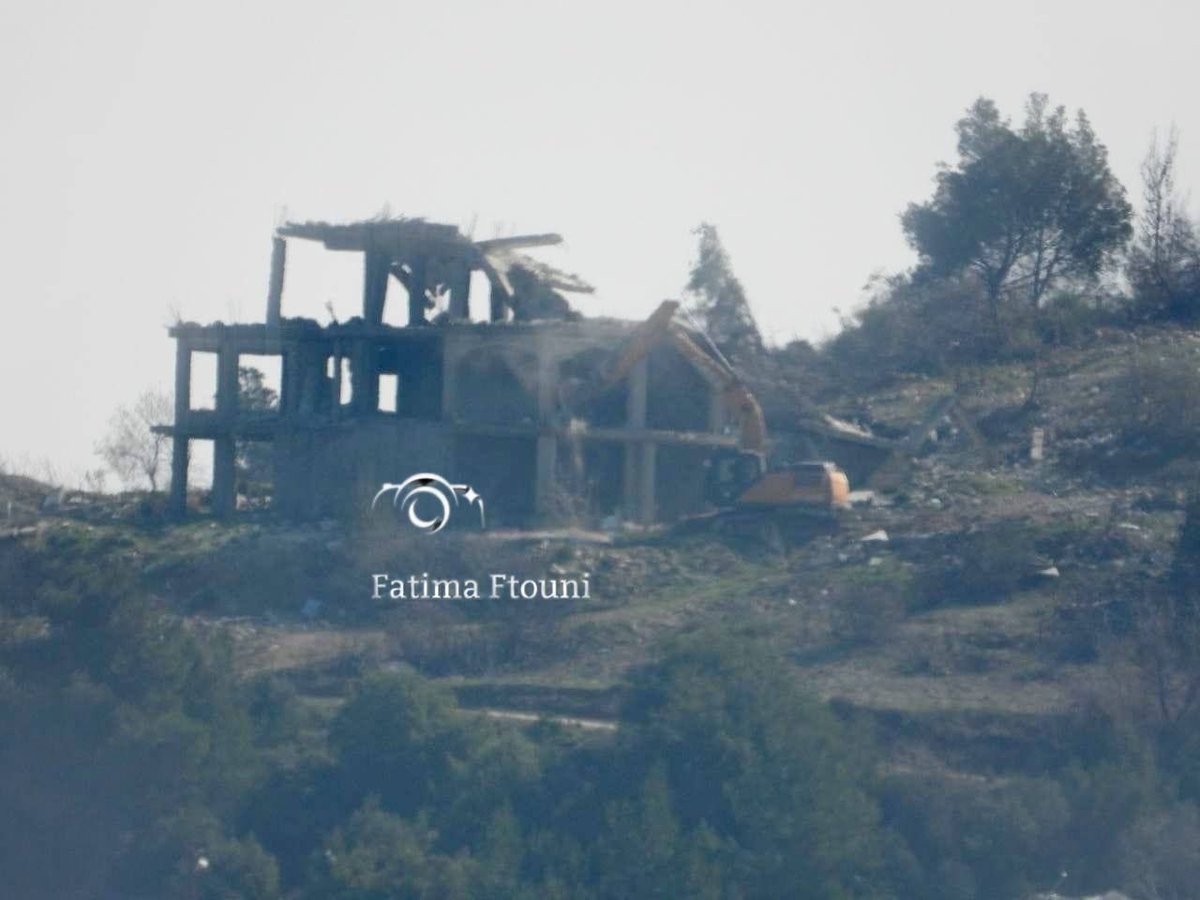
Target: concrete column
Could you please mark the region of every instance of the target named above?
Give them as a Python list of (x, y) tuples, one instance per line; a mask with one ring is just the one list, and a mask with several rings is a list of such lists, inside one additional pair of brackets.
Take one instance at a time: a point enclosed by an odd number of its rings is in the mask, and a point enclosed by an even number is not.
[(536, 396), (539, 424), (543, 427), (556, 424), (558, 389), (558, 369), (559, 359), (557, 354), (543, 335), (536, 345), (537, 357), (536, 361), (537, 369)]
[(368, 250), (364, 254), (363, 313), (363, 318), (369, 325), (381, 325), (385, 303), (390, 269), (390, 260), (387, 255), (378, 251)]
[(173, 514), (182, 516), (186, 510), (188, 455), (189, 449), (189, 439), (182, 434), (189, 418), (192, 350), (190, 344), (182, 338), (177, 338), (174, 407), (174, 432), (172, 440), (172, 461), (169, 506)]
[(470, 310), (469, 299), (471, 270), (467, 265), (456, 266), (449, 285), (450, 297), (449, 310), (450, 318), (454, 320), (469, 321), (470, 317)]
[(224, 517), (232, 515), (236, 508), (236, 486), (235, 441), (231, 435), (220, 437), (214, 440), (213, 478), (212, 493), (212, 511), (215, 516)]
[(557, 437), (552, 434), (540, 434), (536, 442), (536, 457), (534, 501), (535, 514), (540, 518), (548, 517), (552, 511), (556, 479), (557, 455)]
[(323, 357), (312, 344), (305, 342), (296, 342), (282, 355), (282, 371), (280, 403), (281, 416), (285, 418), (314, 413), (317, 405), (317, 392), (321, 383)]
[(632, 442), (626, 442), (623, 447), (622, 492), (622, 500), (621, 513), (624, 518), (635, 522), (639, 517), (638, 498), (639, 444)]
[(339, 418), (342, 392), (343, 370), (340, 344), (335, 343), (332, 357), (333, 368), (331, 408), (331, 418), (335, 420)]
[(176, 359), (174, 409), (175, 424), (177, 428), (187, 417), (191, 407), (191, 375), (192, 349), (190, 344), (182, 338), (177, 338)]
[(506, 315), (506, 297), (502, 288), (496, 280), (490, 281), (489, 302), (489, 313), (491, 322), (501, 322), (505, 321)]
[(409, 276), (408, 292), (409, 296), (409, 326), (418, 326), (426, 324), (425, 291), (427, 284), (426, 259), (422, 256), (416, 256), (410, 262), (411, 272)]
[(646, 422), (648, 383), (648, 372), (647, 359), (643, 357), (630, 371), (627, 383), (627, 427), (640, 429), (645, 428)]
[(238, 407), (238, 369), (239, 355), (234, 347), (227, 341), (222, 341), (218, 353), (218, 369), (216, 409), (219, 416), (232, 419), (236, 415)]
[(370, 341), (358, 341), (354, 346), (351, 359), (351, 380), (352, 390), (351, 405), (356, 412), (370, 414), (378, 409), (379, 378), (376, 369), (376, 346)]
[(299, 383), (299, 393), (296, 408), (301, 415), (315, 414), (323, 405), (318, 393), (325, 388), (325, 354), (322, 348), (307, 344), (301, 344)]
[(286, 260), (286, 240), (277, 235), (273, 240), (266, 318), (266, 324), (273, 326), (279, 325), (281, 321), (281, 306)]
[(190, 446), (190, 440), (177, 430), (172, 439), (171, 482), (169, 500), (169, 510), (172, 515), (181, 517), (186, 513), (187, 495), (187, 481)]
[(656, 501), (656, 470), (657, 444), (652, 441), (629, 442), (625, 446), (622, 498), (625, 518), (647, 525), (654, 522), (657, 514)]
[(656, 496), (655, 492), (656, 474), (656, 454), (657, 444), (648, 441), (641, 444), (639, 448), (640, 452), (638, 480), (638, 521), (646, 525), (653, 523), (656, 517)]
[(541, 431), (537, 439), (535, 479), (535, 511), (539, 517), (548, 517), (553, 511), (553, 501), (557, 480), (557, 437), (551, 430), (556, 426), (557, 400), (557, 378), (558, 358), (553, 349), (545, 340), (539, 340), (536, 348), (537, 356), (536, 364), (537, 368), (536, 395), (539, 427)]
[(222, 340), (218, 353), (218, 377), (216, 407), (218, 417), (225, 420), (223, 434), (214, 439), (212, 503), (213, 513), (218, 516), (228, 516), (234, 512), (236, 504), (235, 441), (232, 431), (233, 422), (238, 410), (238, 367), (239, 355), (229, 340)]
[[(624, 517), (643, 522), (645, 506), (644, 471), (646, 460), (645, 445), (639, 441), (628, 441), (624, 446), (622, 490)], [(627, 426), (631, 429), (645, 429), (646, 419), (648, 384), (647, 360), (643, 358), (631, 369), (627, 382)], [(653, 484), (653, 473), (651, 473), (651, 488)], [(651, 506), (653, 502), (653, 493), (651, 489)], [(651, 466), (654, 459), (651, 454)]]
[(302, 351), (298, 348), (294, 350), (285, 349), (280, 355), (281, 373), (278, 400), (278, 407), (281, 418), (289, 416), (293, 411), (298, 396), (299, 378), (299, 368), (298, 361)]

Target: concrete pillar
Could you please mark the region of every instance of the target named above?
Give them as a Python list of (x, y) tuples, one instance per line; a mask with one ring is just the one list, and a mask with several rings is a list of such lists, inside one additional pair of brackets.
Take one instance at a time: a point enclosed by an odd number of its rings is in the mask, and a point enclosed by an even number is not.
[(639, 463), (638, 452), (639, 444), (631, 442), (626, 442), (623, 447), (622, 490), (622, 500), (621, 511), (623, 518), (633, 521), (637, 520), (639, 516), (638, 501), (638, 480)]
[(234, 512), (236, 503), (235, 442), (232, 431), (234, 419), (238, 410), (238, 368), (239, 354), (228, 340), (222, 340), (218, 353), (218, 370), (216, 408), (217, 416), (224, 420), (223, 433), (214, 440), (212, 503), (213, 513), (218, 516), (228, 516)]
[(266, 324), (277, 327), (281, 321), (281, 306), (286, 260), (286, 240), (277, 235), (273, 240), (266, 318)]
[(422, 256), (416, 256), (410, 262), (411, 272), (409, 276), (408, 292), (409, 296), (409, 326), (418, 326), (426, 324), (426, 299), (425, 292), (427, 285), (426, 259)]
[(377, 349), (374, 343), (367, 341), (358, 341), (353, 348), (351, 360), (351, 385), (352, 389), (351, 406), (358, 413), (370, 413), (378, 410), (379, 382), (377, 367)]
[(536, 398), (539, 424), (544, 426), (556, 424), (558, 389), (558, 375), (559, 357), (544, 335), (543, 335), (538, 342), (536, 350), (537, 356), (536, 363), (537, 367)]
[(186, 513), (187, 497), (187, 481), (190, 446), (190, 440), (177, 430), (173, 436), (172, 445), (171, 482), (169, 500), (169, 509), (172, 515), (182, 516)]
[(281, 370), (278, 404), (279, 412), (281, 417), (287, 417), (293, 412), (299, 393), (299, 368), (298, 362), (301, 351), (297, 348), (296, 350), (285, 349), (280, 356)]
[(320, 392), (325, 389), (325, 354), (323, 348), (306, 344), (301, 344), (299, 383), (299, 394), (296, 405), (297, 412), (302, 415), (314, 414), (323, 407), (323, 400), (319, 396)]
[(501, 322), (505, 321), (506, 315), (506, 297), (504, 291), (497, 281), (493, 280), (490, 282), (489, 301), (489, 311), (490, 321), (495, 322)]
[(648, 390), (648, 372), (647, 359), (644, 357), (633, 366), (628, 377), (627, 386), (627, 403), (626, 407), (628, 427), (641, 429), (646, 427), (647, 398)]
[(214, 440), (213, 476), (212, 493), (212, 511), (215, 516), (224, 517), (232, 515), (236, 508), (236, 475), (235, 442), (231, 434)]
[(647, 525), (654, 522), (657, 514), (656, 501), (656, 476), (657, 444), (651, 440), (628, 442), (625, 446), (622, 492), (622, 499), (625, 518)]
[(239, 355), (234, 347), (227, 341), (222, 341), (218, 353), (218, 367), (216, 411), (220, 417), (232, 419), (237, 414), (239, 385), (238, 380), (238, 369)]
[(186, 510), (189, 440), (182, 432), (189, 418), (192, 350), (190, 344), (182, 338), (177, 338), (174, 409), (174, 432), (172, 440), (172, 461), (169, 506), (173, 514), (182, 516)]
[(541, 431), (537, 439), (535, 478), (535, 512), (540, 517), (549, 516), (553, 511), (553, 501), (557, 480), (557, 437), (550, 429), (554, 429), (557, 409), (557, 380), (558, 358), (546, 341), (539, 341), (537, 347), (537, 368), (536, 395), (539, 427)]
[(176, 348), (176, 361), (174, 407), (175, 426), (179, 427), (187, 419), (191, 406), (191, 375), (192, 349), (190, 344), (182, 338), (178, 338)]
[(288, 345), (292, 348), (284, 351), (282, 368), (281, 391), (279, 404), (282, 417), (286, 418), (298, 415), (310, 415), (316, 411), (318, 404), (317, 396), (322, 384), (324, 357), (315, 345), (307, 342), (298, 342)]
[(638, 496), (637, 510), (638, 514), (638, 521), (647, 525), (653, 523), (656, 517), (656, 496), (655, 492), (656, 474), (656, 454), (657, 444), (647, 441), (640, 445)]
[(470, 321), (470, 314), (469, 295), (471, 270), (466, 264), (455, 267), (449, 286), (450, 292), (449, 315), (452, 320)]
[(377, 325), (382, 323), (390, 269), (390, 260), (387, 255), (378, 251), (368, 250), (364, 254), (363, 311), (363, 318), (368, 324)]
[(331, 418), (335, 420), (339, 418), (342, 392), (343, 374), (342, 358), (340, 345), (335, 343), (332, 356), (333, 370), (333, 376), (331, 386), (332, 395), (331, 400)]
[[(622, 489), (624, 516), (629, 519), (644, 522), (645, 498), (645, 483), (644, 470), (646, 463), (645, 443), (638, 441), (627, 441), (624, 446)], [(628, 377), (626, 414), (627, 426), (631, 429), (645, 430), (646, 419), (648, 384), (647, 359), (643, 358), (633, 366)], [(653, 504), (653, 473), (651, 473), (651, 507)]]
[(540, 434), (536, 441), (536, 449), (534, 499), (535, 514), (540, 518), (548, 517), (553, 511), (553, 502), (556, 483), (557, 455), (557, 437), (552, 434)]

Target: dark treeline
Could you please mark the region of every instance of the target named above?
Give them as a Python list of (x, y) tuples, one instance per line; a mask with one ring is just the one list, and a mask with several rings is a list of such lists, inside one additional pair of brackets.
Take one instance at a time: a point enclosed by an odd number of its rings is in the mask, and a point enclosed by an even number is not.
[[(1, 868), (11, 897), (335, 898), (570, 897), (1014, 898), (1055, 884), (1065, 869), (1076, 888), (1104, 888), (1152, 877), (1158, 897), (1185, 897), (1197, 870), (1200, 720), (1193, 687), (1200, 683), (1193, 573), (1200, 555), (1193, 509), (1173, 571), (1159, 588), (1183, 599), (1164, 607), (1172, 618), (1132, 629), (1145, 666), (1170, 666), (1170, 684), (1186, 686), (1143, 716), (1094, 707), (1040, 734), (1028, 764), (994, 779), (889, 768), (867, 723), (807, 696), (790, 665), (764, 636), (704, 634), (676, 641), (633, 677), (618, 733), (580, 736), (548, 723), (525, 729), (458, 709), (452, 694), (411, 671), (365, 674), (332, 719), (314, 718), (288, 686), (269, 677), (238, 680), (222, 641), (190, 633), (138, 588), (126, 543), (64, 528), (3, 556), (4, 633), (0, 695)], [(24, 635), (13, 622), (44, 621), (45, 633)]]

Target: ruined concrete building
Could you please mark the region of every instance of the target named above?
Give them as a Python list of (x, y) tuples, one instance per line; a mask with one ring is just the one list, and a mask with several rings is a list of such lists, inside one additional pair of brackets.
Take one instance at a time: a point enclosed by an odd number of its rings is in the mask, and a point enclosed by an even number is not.
[[(474, 241), (452, 226), (412, 219), (384, 219), (350, 224), (302, 223), (281, 226), (275, 237), (265, 322), (250, 324), (178, 324), (169, 331), (177, 342), (175, 422), (160, 429), (174, 437), (171, 500), (177, 512), (186, 508), (189, 447), (194, 440), (213, 441), (212, 508), (219, 515), (235, 510), (237, 494), (236, 449), (240, 442), (271, 442), (273, 466), (272, 505), (285, 515), (300, 518), (355, 515), (365, 510), (382, 483), (426, 471), (472, 486), (487, 499), (489, 524), (517, 524), (616, 514), (642, 523), (671, 518), (704, 508), (705, 461), (715, 449), (737, 445), (722, 412), (713, 373), (662, 340), (613, 378), (615, 360), (625, 351), (639, 324), (605, 319), (583, 319), (572, 311), (561, 293), (591, 290), (585, 283), (522, 254), (524, 248), (558, 243), (555, 234)], [(288, 239), (318, 240), (331, 250), (363, 255), (362, 316), (325, 325), (283, 315), (281, 305)], [(274, 410), (239, 409), (238, 358), (247, 355), (280, 356), (280, 397)], [(217, 355), (215, 409), (193, 409), (191, 394), (193, 355)], [(472, 273), (486, 275), (488, 322), (471, 322)], [(404, 303), (407, 325), (385, 324), (385, 306)]]

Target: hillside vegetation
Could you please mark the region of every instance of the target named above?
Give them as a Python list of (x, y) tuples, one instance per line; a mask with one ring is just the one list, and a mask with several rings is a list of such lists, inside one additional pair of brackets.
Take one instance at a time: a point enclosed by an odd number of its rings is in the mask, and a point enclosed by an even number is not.
[[(958, 398), (874, 496), (827, 524), (785, 519), (621, 535), (566, 533), (426, 536), (395, 529), (287, 525), (263, 516), (163, 525), (136, 503), (81, 497), (40, 514), (30, 482), (5, 483), (22, 492), (25, 525), (0, 544), (6, 708), (29, 728), (6, 733), (3, 796), (33, 822), (5, 844), (29, 866), (41, 845), (90, 847), (96, 884), (127, 877), (149, 897), (163, 884), (225, 885), (205, 896), (478, 896), (498, 878), (511, 895), (628, 896), (663, 890), (716, 896), (771, 895), (768, 885), (826, 879), (810, 896), (1008, 897), (1055, 885), (1064, 869), (1080, 890), (1132, 884), (1139, 866), (1192, 868), (1198, 776), (1193, 766), (1200, 665), (1193, 652), (1194, 614), (1178, 584), (1190, 564), (1184, 514), (1197, 477), (1193, 448), (1181, 443), (1200, 371), (1200, 334), (1166, 329), (1102, 333), (1039, 364), (1014, 360), (943, 375), (908, 375), (869, 392), (828, 393), (829, 407), (881, 433), (906, 434), (945, 395)], [(592, 573), (589, 601), (373, 601), (373, 572), (471, 577)], [(761, 833), (773, 802), (785, 817), (814, 800), (787, 799), (778, 764), (810, 772), (795, 790), (830, 789), (863, 805)], [(775, 871), (757, 855), (812, 840), (827, 828), (842, 857), (803, 855), (802, 872)], [(629, 872), (616, 863), (632, 834), (662, 843), (658, 870)], [(613, 722), (616, 731), (480, 717), (484, 709)], [(852, 754), (858, 769), (819, 774), (825, 751), (809, 745), (808, 728)], [(66, 775), (86, 760), (93, 785), (86, 817)], [(724, 787), (707, 802), (688, 783), (697, 765)], [(1045, 429), (1045, 460), (1029, 460), (1031, 429)], [(733, 765), (719, 743), (732, 740), (749, 755)], [(125, 876), (105, 862), (130, 855)], [(85, 878), (76, 866), (51, 878)], [(400, 863), (382, 848), (407, 847)]]
[[(1193, 900), (1200, 880), (1200, 339), (1200, 240), (1173, 186), (1175, 142), (1152, 146), (1143, 168), (1143, 205), (1136, 218), (1088, 121), (1032, 95), (1018, 126), (981, 98), (957, 124), (958, 161), (938, 167), (930, 199), (910, 205), (900, 220), (919, 261), (911, 271), (876, 280), (869, 300), (825, 346), (766, 347), (715, 227), (705, 223), (687, 290), (693, 314), (758, 396), (776, 434), (830, 412), (900, 447), (835, 519), (798, 515), (724, 516), (663, 530), (421, 534), (380, 524), (288, 524), (257, 508), (230, 521), (167, 522), (157, 494), (109, 496), (53, 490), (30, 479), (0, 477), (0, 722), (0, 865), (7, 893), (24, 898), (614, 898), (645, 897), (978, 900), (1075, 896), (1118, 888), (1137, 900)], [(372, 596), (376, 572), (396, 578), (590, 578), (590, 597), (576, 600), (386, 600)], [(127, 474), (155, 488), (161, 445), (139, 454), (137, 428), (105, 445)]]

